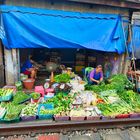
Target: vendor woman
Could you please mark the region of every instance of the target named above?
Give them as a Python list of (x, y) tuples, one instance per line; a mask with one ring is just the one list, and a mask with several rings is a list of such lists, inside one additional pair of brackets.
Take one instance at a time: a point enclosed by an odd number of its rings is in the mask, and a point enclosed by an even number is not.
[(28, 59), (29, 60), (26, 60), (21, 69), (21, 73), (26, 74), (24, 75), (28, 75), (28, 77), (32, 78), (36, 78), (37, 70), (40, 66), (40, 65), (36, 63), (33, 59), (31, 55), (30, 55)]
[(96, 85), (100, 83), (103, 79), (103, 74), (102, 67), (103, 66), (99, 65), (94, 69), (92, 70), (89, 76), (90, 76), (90, 83)]

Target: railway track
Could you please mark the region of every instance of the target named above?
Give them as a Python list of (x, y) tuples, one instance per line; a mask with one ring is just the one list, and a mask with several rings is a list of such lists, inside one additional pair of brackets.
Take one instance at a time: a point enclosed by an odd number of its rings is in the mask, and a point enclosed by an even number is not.
[(140, 124), (140, 118), (129, 118), (127, 119), (115, 119), (107, 120), (89, 121), (72, 121), (58, 122), (42, 120), (27, 122), (23, 122), (8, 124), (0, 123), (0, 136), (17, 135), (33, 133), (48, 133), (46, 132), (52, 133), (50, 132), (57, 133), (61, 133), (73, 130), (91, 130), (95, 131), (99, 129), (117, 128), (122, 128), (120, 129), (134, 127), (138, 126), (139, 128)]

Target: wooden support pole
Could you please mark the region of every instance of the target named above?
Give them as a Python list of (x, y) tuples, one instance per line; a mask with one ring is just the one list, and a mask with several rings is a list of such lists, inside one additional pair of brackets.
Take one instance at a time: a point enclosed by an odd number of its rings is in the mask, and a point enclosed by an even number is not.
[(123, 74), (127, 74), (129, 66), (130, 66), (131, 62), (127, 57), (128, 57), (126, 54), (125, 58), (125, 62), (124, 65)]
[(123, 73), (124, 66), (125, 58), (125, 54), (123, 54), (120, 56), (120, 60), (118, 73)]
[(10, 50), (4, 49), (5, 64), (5, 68), (6, 82), (7, 85), (14, 85), (17, 80), (18, 82), (19, 72), (19, 68), (17, 56), (17, 51), (16, 49), (12, 49)]

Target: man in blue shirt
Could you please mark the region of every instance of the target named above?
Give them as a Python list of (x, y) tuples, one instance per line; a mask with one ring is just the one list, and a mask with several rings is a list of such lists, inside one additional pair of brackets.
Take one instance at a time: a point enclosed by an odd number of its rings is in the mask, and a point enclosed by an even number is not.
[(38, 67), (33, 66), (35, 65), (38, 66), (36, 65), (40, 66), (35, 62), (33, 61), (32, 56), (31, 57), (30, 55), (28, 60), (26, 60), (21, 69), (21, 73), (26, 74), (24, 75), (28, 75), (28, 77), (32, 78), (36, 78), (37, 71)]

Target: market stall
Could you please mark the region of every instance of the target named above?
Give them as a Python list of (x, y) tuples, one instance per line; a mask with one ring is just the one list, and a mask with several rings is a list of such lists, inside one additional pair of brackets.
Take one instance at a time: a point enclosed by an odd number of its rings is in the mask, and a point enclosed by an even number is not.
[(56, 121), (74, 121), (92, 120), (111, 119), (135, 117), (140, 117), (140, 105), (139, 101), (140, 99), (140, 95), (134, 91), (134, 84), (129, 81), (126, 76), (121, 74), (115, 75), (108, 79), (98, 85), (89, 85), (78, 76), (74, 74), (63, 73), (55, 76), (53, 84), (48, 81), (48, 85), (39, 89), (40, 85), (37, 89), (35, 86), (34, 92), (29, 93), (25, 93), (19, 84), (16, 89), (5, 87), (7, 88), (0, 89), (0, 122), (10, 122), (27, 121), (39, 119), (48, 119)]

